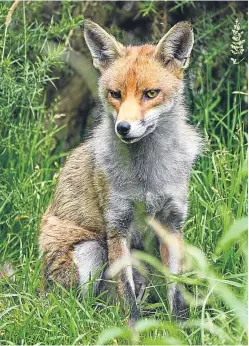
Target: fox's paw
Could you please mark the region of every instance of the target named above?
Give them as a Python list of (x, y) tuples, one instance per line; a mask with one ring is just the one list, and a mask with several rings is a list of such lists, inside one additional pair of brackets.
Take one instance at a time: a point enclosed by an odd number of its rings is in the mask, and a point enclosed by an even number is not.
[(176, 287), (172, 304), (172, 313), (175, 317), (178, 322), (183, 322), (187, 320), (188, 318), (188, 308), (184, 297), (179, 287), (177, 285)]

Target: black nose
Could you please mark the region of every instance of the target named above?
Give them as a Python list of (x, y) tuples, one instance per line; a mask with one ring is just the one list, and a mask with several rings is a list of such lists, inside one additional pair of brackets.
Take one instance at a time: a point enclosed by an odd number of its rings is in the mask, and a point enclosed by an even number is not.
[(120, 135), (125, 136), (129, 133), (131, 126), (128, 122), (122, 121), (123, 122), (119, 122), (117, 125), (117, 131)]

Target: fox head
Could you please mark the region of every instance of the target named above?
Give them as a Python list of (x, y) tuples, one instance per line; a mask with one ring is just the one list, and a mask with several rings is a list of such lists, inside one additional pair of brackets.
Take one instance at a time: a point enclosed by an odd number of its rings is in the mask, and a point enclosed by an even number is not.
[(110, 114), (114, 120), (115, 131), (118, 137), (125, 143), (132, 143), (136, 142), (153, 131), (159, 124), (160, 118), (165, 117), (169, 114), (173, 107), (176, 100), (176, 96), (182, 93), (183, 85), (183, 71), (188, 65), (190, 56), (194, 41), (194, 36), (191, 24), (187, 22), (180, 22), (170, 29), (162, 38), (157, 45), (129, 46), (125, 47), (98, 25), (90, 20), (84, 20), (84, 36), (92, 56), (94, 66), (99, 69), (101, 74), (99, 82), (100, 97), (107, 106)]

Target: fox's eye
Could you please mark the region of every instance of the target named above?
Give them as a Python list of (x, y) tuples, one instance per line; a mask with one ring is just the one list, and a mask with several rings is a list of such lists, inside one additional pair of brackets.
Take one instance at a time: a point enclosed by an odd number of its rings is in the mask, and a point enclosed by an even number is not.
[(152, 89), (147, 91), (144, 93), (144, 96), (149, 99), (155, 98), (159, 93), (161, 91), (157, 89)]
[(120, 100), (121, 98), (121, 92), (119, 91), (109, 90), (109, 93), (112, 98)]

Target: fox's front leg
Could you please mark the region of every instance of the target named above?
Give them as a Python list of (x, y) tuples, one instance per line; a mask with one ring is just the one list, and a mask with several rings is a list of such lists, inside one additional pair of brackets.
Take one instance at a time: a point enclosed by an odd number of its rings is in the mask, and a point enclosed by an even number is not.
[[(182, 232), (178, 231), (170, 234), (175, 238), (174, 244), (171, 245), (161, 242), (160, 247), (160, 251), (162, 262), (167, 269), (173, 274), (181, 274), (183, 271), (182, 266), (183, 268), (183, 249)], [(169, 284), (167, 289), (168, 293), (168, 297), (171, 310), (178, 317), (184, 317), (186, 307), (184, 299), (177, 283), (173, 282), (173, 283)]]
[(124, 304), (125, 308), (128, 309), (130, 318), (129, 324), (132, 326), (135, 321), (139, 319), (139, 313), (136, 302), (135, 291), (135, 285), (134, 285), (132, 269), (130, 258), (130, 251), (127, 239), (123, 237), (117, 236), (108, 239), (108, 257), (110, 267), (116, 261), (121, 258), (123, 258), (125, 263), (124, 262), (125, 267), (119, 272), (117, 280), (118, 281), (117, 286), (118, 290), (118, 294)]
[(122, 268), (117, 277), (118, 294), (121, 300), (128, 309), (130, 318), (129, 324), (132, 326), (135, 321), (139, 319), (139, 311), (136, 303), (135, 288), (132, 269), (130, 253), (130, 237), (129, 230), (133, 215), (133, 212), (130, 205), (123, 203), (116, 203), (108, 214), (107, 245), (108, 243), (108, 257), (109, 265), (112, 266), (118, 259), (123, 258), (124, 262)]
[[(182, 224), (181, 215), (175, 214), (172, 222), (172, 214), (170, 214), (170, 218), (165, 216), (169, 216), (167, 210), (167, 213), (164, 212), (160, 214), (159, 220), (165, 228), (167, 232), (171, 235), (172, 242), (167, 243), (167, 244), (160, 240), (160, 253), (162, 262), (167, 269), (173, 274), (180, 274), (183, 272), (184, 256), (184, 249), (183, 234), (181, 230), (180, 226), (181, 222)], [(167, 288), (168, 298), (171, 310), (175, 316), (181, 319), (186, 319), (186, 304), (183, 296), (178, 284), (175, 282), (168, 284)]]

